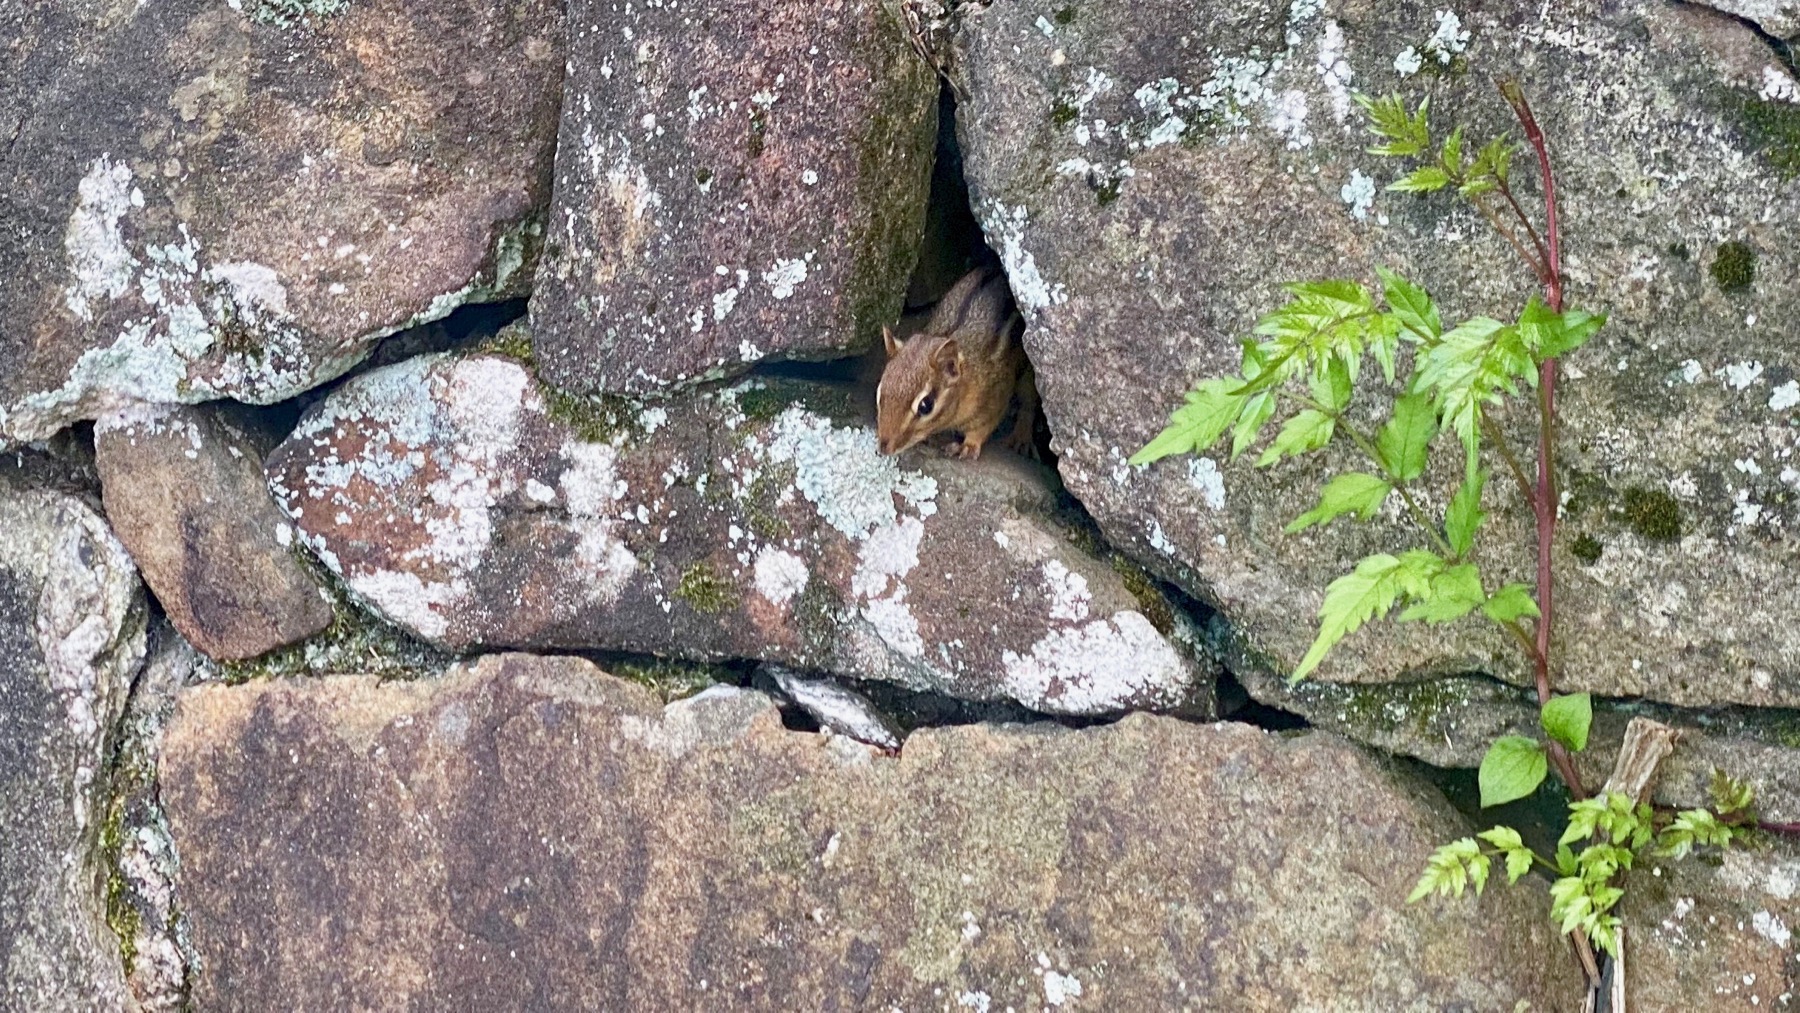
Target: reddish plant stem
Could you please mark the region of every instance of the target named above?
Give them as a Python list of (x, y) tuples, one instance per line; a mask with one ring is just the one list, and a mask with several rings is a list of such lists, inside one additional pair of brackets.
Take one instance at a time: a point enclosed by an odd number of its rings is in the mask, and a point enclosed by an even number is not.
[[(1537, 532), (1537, 598), (1541, 614), (1536, 623), (1535, 688), (1541, 708), (1553, 697), (1550, 683), (1551, 633), (1554, 621), (1552, 550), (1559, 502), (1553, 473), (1556, 359), (1547, 357), (1540, 365), (1538, 390), (1540, 414), (1538, 466), (1533, 501)], [(1564, 307), (1560, 262), (1560, 235), (1554, 179), (1545, 138), (1517, 82), (1505, 81), (1500, 89), (1513, 109), (1538, 160), (1546, 211), (1546, 255), (1541, 276), (1547, 306), (1552, 312), (1561, 313)], [(1565, 747), (1553, 740), (1549, 744), (1549, 755), (1572, 794), (1578, 799), (1588, 796)]]
[(1800, 834), (1800, 822), (1790, 822), (1758, 821), (1756, 825), (1759, 829), (1769, 832), (1787, 834)]

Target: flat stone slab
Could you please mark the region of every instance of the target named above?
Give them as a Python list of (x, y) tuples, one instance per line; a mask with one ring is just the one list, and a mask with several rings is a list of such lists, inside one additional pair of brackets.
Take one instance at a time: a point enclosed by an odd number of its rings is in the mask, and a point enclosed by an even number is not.
[(173, 1), (124, 7), (102, 18), (73, 0), (41, 0), (5, 33), (7, 93), (0, 100), (0, 194), (0, 257), (9, 267), (0, 295), (0, 446), (31, 440), (135, 401), (187, 403), (222, 397), (268, 404), (341, 374), (386, 333), (445, 314), (467, 298), (525, 294), (549, 188), (563, 58), (561, 5), (545, 0), (495, 5), (482, 0)]
[(724, 376), (764, 357), (825, 358), (868, 347), (897, 318), (924, 228), (937, 121), (938, 79), (905, 37), (897, 4), (873, 0), (727, 0), (698, 11), (681, 4), (571, 0), (569, 62), (547, 244), (530, 310), (537, 356), (548, 379), (572, 390), (637, 393)]
[(544, 1010), (1039, 1009), (1338, 1009), (1403, 1010), (1561, 1008), (1575, 996), (1574, 966), (1549, 920), (1542, 888), (1491, 891), (1478, 905), (1408, 906), (1403, 900), (1430, 848), (1467, 831), (1440, 796), (1333, 735), (1276, 736), (1243, 725), (1197, 725), (1143, 714), (1090, 730), (975, 725), (915, 732), (895, 758), (841, 738), (785, 730), (771, 700), (755, 692), (719, 688), (663, 708), (647, 689), (605, 676), (581, 659), (488, 656), (436, 680), (381, 685), (363, 676), (188, 689), (163, 742), (161, 786), (183, 865), (182, 901), (204, 969), (194, 986), (195, 1008), (318, 1009), (499, 1008), (528, 1002)]
[(1198, 652), (1192, 630), (1149, 581), (1083, 551), (1080, 532), (1059, 520), (1044, 479), (1017, 457), (968, 464), (920, 455), (899, 463), (880, 456), (850, 391), (832, 385), (770, 380), (648, 403), (584, 399), (538, 385), (524, 363), (504, 355), (426, 356), (358, 376), (329, 395), (267, 459), (270, 486), (301, 537), (371, 607), (424, 639), (453, 650), (485, 645), (635, 651), (702, 661), (751, 658), (981, 700), (1008, 698), (1048, 712), (1087, 714), (1141, 707), (1211, 713), (1214, 666)]

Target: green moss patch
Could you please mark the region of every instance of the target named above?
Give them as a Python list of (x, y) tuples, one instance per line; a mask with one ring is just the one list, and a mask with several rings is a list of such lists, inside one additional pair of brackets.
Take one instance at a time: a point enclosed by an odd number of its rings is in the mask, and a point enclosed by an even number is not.
[(578, 438), (587, 442), (605, 442), (622, 429), (627, 427), (635, 416), (634, 406), (625, 399), (615, 396), (578, 394), (550, 385), (539, 378), (538, 389), (544, 402), (547, 415), (571, 428)]
[(515, 323), (504, 327), (480, 345), (478, 351), (482, 353), (496, 354), (511, 358), (530, 369), (535, 369), (535, 360), (529, 330)]
[(1114, 554), (1111, 558), (1111, 565), (1126, 589), (1137, 601), (1139, 610), (1158, 632), (1166, 637), (1172, 635), (1175, 629), (1175, 616), (1167, 600), (1154, 580), (1146, 571), (1121, 555)]
[(1590, 535), (1584, 534), (1577, 538), (1571, 547), (1571, 553), (1584, 564), (1591, 565), (1599, 560), (1603, 552), (1603, 548), (1600, 542)]
[(1731, 292), (1747, 289), (1753, 283), (1755, 275), (1756, 255), (1753, 249), (1741, 242), (1731, 241), (1720, 245), (1708, 270), (1722, 291)]
[(1732, 91), (1727, 106), (1759, 156), (1785, 181), (1800, 177), (1800, 106), (1789, 102), (1765, 100), (1746, 91)]
[(385, 679), (412, 679), (441, 669), (452, 656), (418, 640), (359, 605), (342, 582), (306, 552), (296, 546), (292, 555), (324, 586), (331, 601), (333, 618), (328, 628), (310, 638), (251, 659), (215, 663), (222, 680), (232, 686), (259, 679), (351, 672), (375, 675)]
[(602, 666), (608, 673), (640, 684), (650, 689), (665, 703), (691, 696), (713, 685), (734, 682), (727, 670), (719, 666), (646, 656), (606, 662)]
[(1674, 541), (1680, 538), (1682, 530), (1679, 506), (1673, 498), (1665, 493), (1640, 487), (1633, 487), (1625, 490), (1623, 497), (1623, 511), (1628, 526), (1640, 536), (1653, 541)]
[(728, 580), (722, 577), (706, 562), (692, 564), (683, 572), (674, 594), (686, 602), (697, 611), (708, 614), (714, 614), (736, 607), (740, 600), (736, 587)]

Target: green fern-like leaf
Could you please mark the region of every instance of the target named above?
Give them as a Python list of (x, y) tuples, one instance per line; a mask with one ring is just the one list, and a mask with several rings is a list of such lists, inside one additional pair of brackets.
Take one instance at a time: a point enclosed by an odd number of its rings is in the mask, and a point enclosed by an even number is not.
[(1336, 579), (1329, 585), (1319, 613), (1320, 632), (1289, 680), (1298, 682), (1315, 669), (1333, 646), (1371, 620), (1388, 614), (1399, 601), (1419, 599), (1429, 595), (1431, 579), (1443, 570), (1444, 562), (1434, 554), (1420, 550), (1411, 550), (1398, 557), (1383, 553), (1368, 556), (1358, 563), (1354, 571)]
[(1186, 395), (1184, 404), (1172, 413), (1169, 425), (1146, 445), (1129, 458), (1129, 463), (1137, 465), (1150, 463), (1173, 454), (1202, 453), (1209, 449), (1238, 418), (1242, 405), (1242, 400), (1232, 393), (1241, 384), (1235, 376), (1205, 380)]

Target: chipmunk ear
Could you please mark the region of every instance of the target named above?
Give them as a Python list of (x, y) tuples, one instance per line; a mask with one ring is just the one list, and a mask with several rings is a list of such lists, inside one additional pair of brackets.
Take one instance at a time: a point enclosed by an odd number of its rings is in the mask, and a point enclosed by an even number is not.
[(887, 357), (891, 359), (899, 353), (904, 343), (896, 337), (891, 327), (883, 324), (882, 333)]
[(958, 342), (954, 339), (947, 339), (934, 350), (932, 360), (937, 371), (948, 381), (956, 381), (963, 371), (963, 356)]

